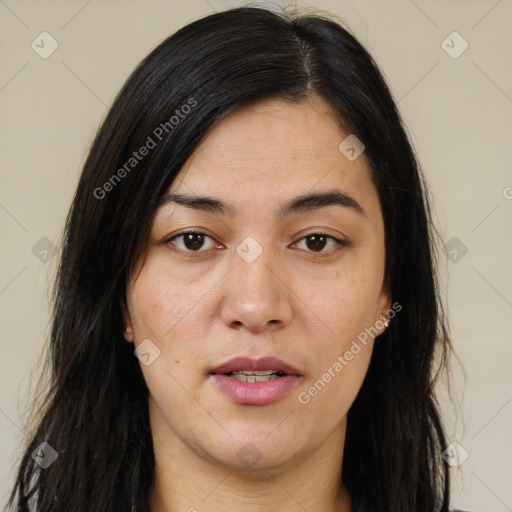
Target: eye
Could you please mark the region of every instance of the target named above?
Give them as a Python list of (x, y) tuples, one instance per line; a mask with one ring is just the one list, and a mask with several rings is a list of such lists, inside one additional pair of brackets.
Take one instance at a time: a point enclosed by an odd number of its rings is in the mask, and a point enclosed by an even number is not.
[(300, 243), (304, 242), (309, 252), (319, 253), (323, 253), (330, 252), (322, 250), (328, 245), (328, 242), (331, 242), (331, 246), (336, 250), (345, 247), (349, 246), (349, 242), (342, 240), (340, 240), (332, 236), (328, 235), (324, 233), (310, 233), (297, 242), (293, 246), (297, 247)]
[[(187, 231), (174, 236), (166, 241), (166, 243), (171, 243), (180, 249), (186, 252), (204, 252), (210, 248), (215, 247), (215, 241), (209, 236), (204, 233), (195, 231)], [(210, 240), (211, 246), (203, 250), (206, 239)], [(180, 240), (181, 244), (174, 241)]]
[[(165, 243), (170, 243), (187, 253), (197, 253), (204, 252), (214, 247), (220, 248), (223, 246), (216, 245), (213, 238), (204, 233), (196, 231), (188, 231), (176, 235), (167, 240)], [(292, 246), (297, 248), (301, 243), (305, 243), (308, 252), (323, 254), (330, 251), (323, 251), (331, 242), (331, 246), (334, 250), (349, 246), (349, 242), (341, 240), (327, 234), (318, 232), (319, 233), (311, 233), (305, 236)], [(204, 247), (206, 239), (210, 240), (210, 247)]]

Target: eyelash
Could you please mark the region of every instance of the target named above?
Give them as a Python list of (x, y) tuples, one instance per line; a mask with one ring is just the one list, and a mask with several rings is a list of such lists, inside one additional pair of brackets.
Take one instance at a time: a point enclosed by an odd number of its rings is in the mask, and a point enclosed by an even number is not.
[[(337, 246), (331, 251), (324, 252), (306, 251), (316, 257), (320, 257), (327, 256), (334, 252), (351, 245), (349, 241), (342, 240), (322, 232), (315, 231), (304, 235), (299, 241), (292, 244), (295, 245), (303, 240), (315, 235), (324, 237), (332, 240)], [(173, 236), (164, 242), (166, 244), (171, 243), (176, 247), (173, 241), (178, 238), (181, 238), (186, 235), (192, 234), (197, 235), (201, 235), (212, 240), (214, 239), (205, 233), (198, 231), (186, 231)], [(190, 257), (199, 257), (203, 253), (207, 252), (209, 250), (203, 250), (193, 251), (186, 249), (178, 249)]]

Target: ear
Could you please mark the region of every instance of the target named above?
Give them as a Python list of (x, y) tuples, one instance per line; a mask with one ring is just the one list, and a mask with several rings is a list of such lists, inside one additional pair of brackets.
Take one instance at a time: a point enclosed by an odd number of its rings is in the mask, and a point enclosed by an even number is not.
[(123, 298), (120, 302), (123, 318), (123, 336), (127, 342), (134, 342), (134, 337), (132, 325), (130, 317), (125, 299)]
[(390, 295), (386, 287), (383, 286), (381, 293), (379, 297), (378, 304), (379, 315), (376, 321), (376, 327), (379, 331), (379, 335), (383, 333), (387, 327), (384, 323), (385, 322), (389, 324), (390, 320), (388, 315), (391, 309), (392, 303)]

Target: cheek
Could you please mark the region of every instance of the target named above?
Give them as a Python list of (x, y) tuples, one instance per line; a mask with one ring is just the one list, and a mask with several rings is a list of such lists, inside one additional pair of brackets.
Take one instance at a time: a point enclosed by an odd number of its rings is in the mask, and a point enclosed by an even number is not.
[(320, 415), (329, 418), (327, 422), (332, 426), (338, 423), (347, 413), (357, 395), (366, 375), (372, 354), (373, 344), (371, 340), (363, 343), (356, 339), (348, 338), (344, 340), (339, 339), (337, 343), (317, 351), (319, 364), (317, 373), (309, 377), (300, 391), (299, 402), (306, 408), (305, 412), (314, 418)]
[(368, 322), (374, 323), (379, 298), (381, 293), (384, 273), (384, 250), (378, 242), (379, 238), (376, 234), (368, 239), (364, 246), (354, 247), (346, 250), (336, 262), (331, 265), (315, 265), (302, 263), (298, 260), (293, 261), (293, 281), (300, 297), (304, 299), (305, 304), (338, 335), (348, 334), (351, 327), (356, 326), (363, 328), (368, 326)]
[(373, 350), (373, 340), (366, 330), (374, 325), (378, 315), (378, 299), (381, 288), (381, 269), (376, 265), (373, 271), (362, 272), (335, 271), (329, 280), (324, 278), (323, 282), (316, 281), (314, 285), (309, 284), (308, 307), (321, 322), (321, 330), (317, 329), (316, 320), (309, 323), (307, 342), (307, 351), (315, 357), (317, 363), (314, 374), (310, 375), (301, 391), (305, 391), (307, 395), (303, 397), (312, 407), (308, 412), (322, 414), (327, 413), (332, 416), (332, 421), (338, 421), (345, 415), (356, 397), (367, 371)]
[[(374, 325), (378, 314), (378, 301), (381, 289), (381, 276), (369, 272), (365, 275), (361, 273), (336, 271), (330, 277), (312, 282), (308, 280), (304, 280), (300, 287), (300, 296), (305, 298), (304, 303), (321, 325), (321, 331), (324, 335), (332, 339), (336, 349), (343, 349), (343, 343), (350, 339), (354, 338), (367, 327)], [(317, 335), (321, 334), (317, 330)]]
[(142, 367), (143, 376), (149, 391), (149, 402), (152, 413), (152, 421), (163, 424), (157, 429), (164, 432), (170, 427), (174, 432), (180, 431), (183, 438), (192, 437), (190, 425), (195, 425), (193, 430), (197, 431), (211, 425), (207, 420), (203, 409), (200, 405), (200, 398), (193, 387), (186, 379), (186, 375), (180, 373), (162, 356), (155, 360), (151, 366)]
[(194, 307), (197, 303), (200, 292), (198, 283), (184, 273), (177, 274), (175, 270), (169, 268), (161, 258), (155, 257), (147, 260), (131, 289), (131, 312), (136, 324), (133, 329), (139, 329), (140, 335), (151, 333), (155, 337), (160, 338), (174, 328)]
[(202, 330), (205, 323), (198, 321), (198, 317), (203, 311), (197, 299), (205, 292), (200, 293), (197, 283), (188, 283), (188, 279), (167, 274), (157, 267), (146, 266), (131, 288), (130, 306), (136, 345), (149, 338), (160, 351), (158, 358), (149, 366), (141, 365), (141, 369), (152, 393), (156, 399), (162, 386), (166, 386), (178, 398), (183, 390), (177, 383), (181, 383), (189, 389), (194, 375), (189, 371), (193, 364), (201, 359), (203, 351), (201, 340), (205, 339)]

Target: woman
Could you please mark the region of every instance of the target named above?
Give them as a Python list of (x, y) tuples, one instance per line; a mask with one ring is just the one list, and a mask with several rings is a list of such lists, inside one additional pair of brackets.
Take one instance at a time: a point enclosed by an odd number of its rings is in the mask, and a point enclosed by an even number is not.
[(67, 222), (55, 294), (49, 357), (51, 383), (20, 466), (11, 501), (21, 511), (217, 511), (230, 509), (251, 511), (424, 512), (449, 510), (449, 473), (441, 455), (446, 443), (433, 391), (437, 363), (443, 367), (450, 345), (437, 291), (432, 229), (423, 179), (390, 92), (371, 57), (347, 30), (322, 16), (293, 17), (255, 8), (239, 8), (217, 13), (187, 25), (158, 46), (133, 72), (117, 97), (89, 152)]

